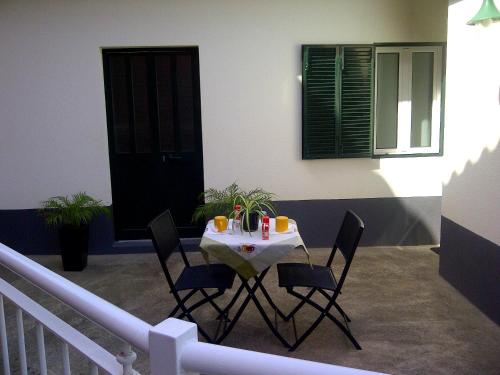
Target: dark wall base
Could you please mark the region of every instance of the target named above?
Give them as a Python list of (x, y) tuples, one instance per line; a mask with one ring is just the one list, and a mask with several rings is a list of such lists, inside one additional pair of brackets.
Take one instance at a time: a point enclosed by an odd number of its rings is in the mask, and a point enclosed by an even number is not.
[[(0, 242), (24, 254), (59, 254), (59, 243), (57, 230), (46, 226), (45, 222), (36, 209), (25, 209), (23, 210), (0, 210)], [(108, 218), (104, 216), (100, 216), (91, 222), (89, 230), (89, 254), (97, 254), (110, 253), (114, 242), (112, 221)]]
[[(310, 247), (328, 247), (332, 245), (345, 211), (352, 208), (365, 222), (366, 226), (361, 245), (367, 246), (388, 245), (418, 245), (439, 243), (441, 197), (413, 197), (411, 198), (378, 198), (325, 200), (278, 201), (276, 204), (280, 213), (296, 220), (305, 243)], [(0, 241), (10, 247), (25, 254), (58, 254), (59, 244), (56, 230), (47, 228), (43, 220), (34, 208), (24, 210), (0, 210)], [(112, 221), (105, 217), (99, 217), (90, 224), (89, 254), (137, 253), (154, 251), (150, 241), (132, 241), (114, 242), (114, 238)], [(187, 250), (196, 248), (195, 240), (185, 241)]]
[(325, 200), (281, 201), (277, 202), (278, 210), (280, 214), (296, 219), (301, 234), (307, 246), (314, 247), (328, 247), (332, 245), (346, 210), (351, 209), (359, 215), (365, 223), (365, 229), (361, 242), (361, 246), (379, 246), (383, 245), (392, 246), (398, 245), (402, 246), (435, 244), (439, 243), (439, 238), (441, 207), (441, 197), (406, 197), (402, 198), (376, 198)]
[(440, 261), (439, 270), (441, 276), (457, 289), (468, 299), (496, 323), (500, 325), (500, 246), (484, 238), (443, 216), (442, 218), (441, 233)]

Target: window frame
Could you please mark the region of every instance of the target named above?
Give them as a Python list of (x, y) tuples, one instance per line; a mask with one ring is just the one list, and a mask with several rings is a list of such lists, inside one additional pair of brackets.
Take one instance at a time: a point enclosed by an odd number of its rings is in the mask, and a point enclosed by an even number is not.
[[(392, 45), (374, 45), (374, 81), (373, 124), (373, 141), (372, 148), (374, 157), (429, 156), (442, 155), (442, 140), (444, 107), (443, 103), (444, 95), (444, 58), (445, 46), (442, 44)], [(412, 56), (413, 52), (433, 52), (433, 74), (431, 136), (431, 145), (427, 147), (411, 147), (411, 101), (405, 101), (405, 96), (411, 98), (412, 88)], [(397, 142), (397, 148), (377, 148), (377, 115), (378, 93), (378, 73), (377, 62), (379, 53), (398, 53), (398, 87)]]

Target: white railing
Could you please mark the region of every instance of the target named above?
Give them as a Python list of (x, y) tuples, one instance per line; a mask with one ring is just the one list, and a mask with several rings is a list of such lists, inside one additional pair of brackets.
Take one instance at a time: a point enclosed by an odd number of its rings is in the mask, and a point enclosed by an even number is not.
[(12, 364), (9, 357), (9, 343), (4, 305), (4, 297), (16, 306), (16, 318), (19, 374), (27, 374), (27, 364), (24, 334), (24, 314), (31, 316), (36, 322), (36, 336), (40, 374), (47, 374), (47, 368), (44, 337), (44, 329), (49, 330), (60, 339), (63, 374), (71, 374), (69, 348), (72, 348), (90, 361), (90, 374), (97, 374), (99, 368), (110, 374), (138, 374), (131, 368), (137, 356), (132, 350), (132, 346), (149, 355), (149, 361), (152, 375), (174, 375), (203, 373), (209, 375), (255, 375), (259, 374), (302, 375), (308, 374), (323, 375), (349, 375), (376, 374), (366, 371), (267, 354), (198, 342), (196, 324), (170, 318), (154, 327), (143, 321), (0, 243), (0, 264), (21, 276), (124, 341), (123, 349), (119, 354), (113, 355), (90, 339), (29, 298), (4, 280), (0, 279), (0, 342), (2, 353), (4, 374), (9, 375)]

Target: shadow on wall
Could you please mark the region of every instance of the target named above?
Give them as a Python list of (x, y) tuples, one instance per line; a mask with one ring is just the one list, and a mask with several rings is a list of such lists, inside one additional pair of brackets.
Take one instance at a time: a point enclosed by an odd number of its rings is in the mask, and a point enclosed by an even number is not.
[(451, 215), (450, 219), (456, 218), (463, 222), (478, 226), (489, 227), (490, 237), (500, 243), (500, 234), (498, 230), (498, 222), (500, 219), (500, 146), (500, 139), (494, 149), (490, 151), (487, 147), (483, 149), (477, 161), (473, 162), (470, 160), (467, 161), (461, 173), (454, 171), (449, 180), (443, 187), (443, 216)]
[[(328, 247), (332, 245), (346, 210), (350, 209), (357, 213), (363, 220), (366, 228), (361, 241), (361, 245), (368, 246), (391, 246), (398, 245), (402, 246), (439, 244), (440, 233), (441, 197), (393, 197), (349, 199), (306, 200), (298, 201), (280, 201), (276, 202), (279, 213), (295, 219), (307, 246), (316, 247)], [(391, 189), (382, 177), (372, 174), (373, 184), (384, 184), (389, 192)]]
[[(500, 256), (500, 236), (498, 231), (500, 216), (500, 192), (499, 188), (500, 176), (500, 149), (498, 145), (493, 151), (483, 150), (478, 161), (474, 163), (468, 162), (461, 174), (454, 173), (443, 191), (443, 214), (441, 232), (441, 242), (439, 272), (445, 279), (495, 322), (500, 324)], [(481, 234), (476, 233), (480, 230)]]

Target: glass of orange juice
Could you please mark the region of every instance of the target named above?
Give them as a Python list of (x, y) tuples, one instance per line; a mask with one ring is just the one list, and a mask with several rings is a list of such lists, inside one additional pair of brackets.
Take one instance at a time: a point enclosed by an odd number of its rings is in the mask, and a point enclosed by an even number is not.
[(216, 228), (218, 232), (223, 232), (227, 229), (228, 225), (228, 218), (224, 216), (215, 216), (214, 221), (215, 228)]

